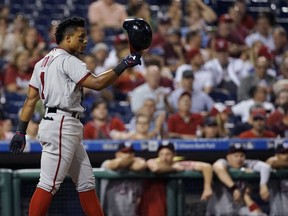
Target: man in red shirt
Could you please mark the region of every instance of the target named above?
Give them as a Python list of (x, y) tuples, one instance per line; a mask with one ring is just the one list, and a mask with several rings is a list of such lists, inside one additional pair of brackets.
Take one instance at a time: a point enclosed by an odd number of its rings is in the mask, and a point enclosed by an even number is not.
[(245, 131), (239, 135), (239, 138), (271, 138), (276, 137), (276, 135), (273, 131), (267, 130), (265, 129), (266, 121), (266, 111), (261, 109), (257, 109), (251, 113), (252, 115), (252, 129)]
[(203, 123), (203, 118), (200, 114), (192, 113), (190, 112), (191, 102), (191, 94), (188, 92), (183, 92), (179, 98), (178, 103), (178, 112), (168, 118), (168, 127), (169, 137), (174, 138), (190, 139), (196, 137), (197, 126), (201, 126)]
[(106, 102), (103, 100), (99, 100), (93, 105), (92, 110), (92, 118), (94, 119), (88, 122), (84, 125), (84, 139), (109, 139), (111, 138), (110, 134), (112, 130), (121, 131), (125, 131), (125, 125), (122, 121), (122, 120), (116, 117), (109, 118), (108, 114), (108, 110)]

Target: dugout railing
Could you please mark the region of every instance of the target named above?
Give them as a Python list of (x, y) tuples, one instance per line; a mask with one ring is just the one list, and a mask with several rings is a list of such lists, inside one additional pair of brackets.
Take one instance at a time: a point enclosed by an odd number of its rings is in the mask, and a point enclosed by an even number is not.
[(13, 214), (12, 211), (12, 188), (12, 170), (10, 169), (0, 169), (0, 194), (1, 192), (0, 199), (0, 215), (7, 216), (5, 215), (9, 216)]
[[(106, 171), (100, 168), (93, 169), (96, 180), (96, 189), (99, 196), (101, 179), (148, 179), (146, 178), (155, 179), (163, 178), (167, 180), (166, 190), (167, 192), (167, 216), (182, 216), (187, 215), (187, 210), (185, 214), (185, 196), (187, 196), (187, 191), (185, 187), (186, 181), (190, 182), (194, 185), (195, 182), (202, 182), (202, 173), (195, 171), (185, 171), (177, 173), (161, 174), (155, 174), (148, 172), (135, 173), (133, 172), (122, 172)], [(12, 173), (8, 171), (0, 172), (1, 180), (6, 182), (7, 187), (1, 188), (2, 202), (1, 200), (2, 210), (2, 215), (11, 215), (12, 209), (14, 212), (13, 216), (18, 216), (27, 215), (28, 211), (29, 201), (39, 179), (39, 169), (24, 169), (22, 170), (16, 170)], [(49, 215), (70, 215), (77, 216), (83, 215), (80, 205), (77, 193), (74, 188), (74, 186), (70, 178), (66, 178), (61, 187), (53, 199), (52, 205), (49, 212)], [(248, 181), (254, 180), (252, 181), (259, 182), (259, 173), (252, 173), (236, 170), (229, 170), (229, 171), (233, 179), (244, 179)], [(281, 170), (279, 171), (274, 171), (271, 175), (271, 179), (277, 180), (278, 179), (288, 179), (288, 170)], [(12, 199), (11, 194), (13, 193), (13, 205), (7, 201)], [(10, 189), (11, 179), (14, 182)], [(3, 206), (5, 206), (5, 211), (4, 213)], [(196, 187), (200, 187), (197, 184)]]

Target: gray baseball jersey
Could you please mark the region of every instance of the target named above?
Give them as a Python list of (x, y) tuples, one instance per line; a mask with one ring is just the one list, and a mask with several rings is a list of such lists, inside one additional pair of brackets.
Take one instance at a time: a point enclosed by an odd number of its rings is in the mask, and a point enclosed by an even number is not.
[[(254, 213), (250, 213), (248, 207), (243, 203), (234, 203), (232, 194), (229, 190), (223, 183), (219, 182), (215, 182), (213, 190), (214, 191), (213, 195), (208, 202), (206, 216), (221, 216), (235, 216), (242, 215), (244, 216), (255, 215)], [(257, 160), (245, 160), (243, 167), (251, 169), (256, 172), (260, 172), (260, 176), (263, 169), (267, 169), (268, 172), (270, 169), (269, 165), (261, 161)], [(237, 180), (235, 183), (242, 192), (246, 186), (246, 181), (241, 180)], [(228, 163), (226, 159), (220, 159), (216, 162), (220, 162), (229, 169)], [(262, 182), (267, 183), (269, 179), (261, 179)], [(265, 215), (264, 213), (260, 215)]]
[[(142, 180), (135, 180), (137, 179), (132, 180), (128, 179), (128, 180), (124, 179), (116, 180), (118, 179), (109, 180), (103, 179), (105, 180), (101, 180), (100, 200), (101, 204), (106, 216), (137, 216), (137, 209), (140, 202), (140, 198), (142, 193)], [(101, 167), (105, 168), (105, 160)]]
[(287, 206), (288, 202), (288, 179), (282, 179), (284, 180), (278, 179), (274, 179), (270, 182), (269, 186), (270, 192), (269, 202), (270, 206), (270, 216), (284, 216), (288, 215), (288, 210)]
[(63, 110), (72, 111), (83, 112), (84, 108), (81, 104), (82, 97), (82, 93), (81, 88), (79, 84), (91, 73), (86, 69), (86, 64), (74, 56), (69, 54), (64, 50), (59, 48), (55, 48), (49, 53), (41, 60), (35, 65), (34, 70), (32, 77), (30, 81), (30, 86), (38, 89), (40, 97), (45, 107), (57, 107)]
[(42, 147), (41, 165), (40, 180), (37, 186), (54, 194), (57, 191), (67, 174), (71, 177), (76, 186), (78, 192), (88, 191), (95, 188), (95, 181), (91, 165), (87, 154), (81, 141), (83, 138), (83, 126), (79, 119), (73, 116), (71, 112), (82, 112), (84, 109), (81, 104), (82, 91), (79, 83), (85, 79), (89, 74), (84, 63), (75, 57), (71, 55), (62, 49), (55, 48), (36, 64), (34, 70), (32, 77), (30, 81), (30, 86), (38, 91), (41, 99), (46, 107), (54, 108), (52, 113), (46, 108), (46, 113), (39, 126), (38, 136)]

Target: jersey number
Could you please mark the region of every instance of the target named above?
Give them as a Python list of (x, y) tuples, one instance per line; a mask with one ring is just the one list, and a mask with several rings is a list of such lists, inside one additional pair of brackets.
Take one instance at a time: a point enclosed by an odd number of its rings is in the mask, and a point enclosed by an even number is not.
[[(45, 72), (43, 72), (45, 71), (41, 72), (40, 77), (42, 88), (41, 95), (41, 99), (45, 99), (44, 92), (44, 82), (45, 84), (44, 79)], [(49, 59), (49, 56), (46, 56), (41, 65), (41, 68), (46, 67), (47, 64)]]
[(45, 99), (44, 92), (44, 77), (45, 73), (43, 72), (41, 72), (40, 77), (42, 88), (41, 95), (41, 99)]

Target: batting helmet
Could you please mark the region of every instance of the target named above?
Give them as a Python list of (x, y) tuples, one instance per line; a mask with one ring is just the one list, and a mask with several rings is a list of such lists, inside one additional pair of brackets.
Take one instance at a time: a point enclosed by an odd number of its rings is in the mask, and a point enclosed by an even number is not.
[(123, 23), (123, 28), (127, 31), (129, 39), (130, 45), (130, 46), (133, 50), (140, 51), (146, 49), (150, 46), (152, 39), (152, 31), (150, 25), (144, 20), (140, 18), (136, 18), (134, 19), (126, 19)]

